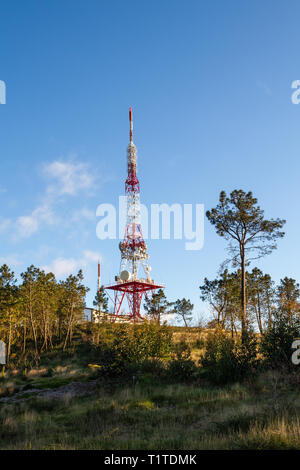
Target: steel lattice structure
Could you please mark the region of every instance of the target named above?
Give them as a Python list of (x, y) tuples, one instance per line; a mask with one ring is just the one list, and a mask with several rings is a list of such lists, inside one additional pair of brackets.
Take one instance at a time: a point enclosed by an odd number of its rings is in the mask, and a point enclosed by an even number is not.
[[(142, 319), (140, 312), (142, 299), (144, 295), (155, 292), (156, 289), (165, 287), (154, 283), (150, 276), (151, 269), (148, 263), (149, 256), (147, 250), (147, 246), (142, 235), (140, 203), (140, 185), (137, 176), (137, 152), (133, 140), (132, 108), (130, 107), (129, 111), (130, 131), (130, 141), (127, 150), (127, 178), (125, 184), (125, 191), (127, 198), (127, 217), (125, 233), (123, 241), (119, 245), (121, 254), (120, 273), (116, 278), (116, 284), (105, 287), (114, 291), (115, 296), (114, 303), (114, 316), (119, 316), (121, 305), (126, 296), (129, 308), (129, 316), (135, 321)], [(142, 269), (146, 278), (139, 278), (139, 272)]]

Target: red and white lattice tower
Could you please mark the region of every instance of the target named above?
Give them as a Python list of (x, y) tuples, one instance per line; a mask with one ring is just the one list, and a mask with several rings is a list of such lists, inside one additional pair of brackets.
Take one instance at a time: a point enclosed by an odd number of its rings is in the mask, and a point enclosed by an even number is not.
[[(125, 233), (123, 241), (119, 245), (121, 256), (120, 273), (116, 278), (116, 284), (105, 287), (114, 291), (115, 296), (114, 303), (114, 315), (118, 317), (125, 295), (128, 301), (130, 318), (134, 321), (142, 319), (140, 312), (142, 299), (145, 293), (153, 293), (156, 289), (164, 287), (154, 283), (150, 276), (151, 269), (148, 263), (149, 256), (147, 252), (147, 247), (142, 235), (141, 222), (140, 197), (140, 188), (139, 181), (137, 177), (137, 152), (133, 140), (132, 108), (130, 107), (129, 111), (130, 131), (130, 141), (127, 150), (127, 166), (128, 172), (125, 184), (125, 190), (127, 198), (127, 219)], [(138, 276), (143, 269), (144, 278)]]

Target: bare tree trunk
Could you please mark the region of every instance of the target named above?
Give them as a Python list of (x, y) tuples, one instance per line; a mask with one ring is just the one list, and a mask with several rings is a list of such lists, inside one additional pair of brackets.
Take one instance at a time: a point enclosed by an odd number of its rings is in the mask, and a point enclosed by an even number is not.
[(22, 352), (24, 356), (26, 352), (26, 347), (27, 333), (27, 329), (26, 320), (24, 321), (23, 334), (23, 350)]
[(269, 300), (268, 301), (268, 328), (272, 328), (271, 327), (273, 323), (272, 314), (272, 312)]
[(44, 324), (43, 328), (44, 332), (44, 339), (42, 347), (42, 351), (45, 348), (47, 352), (48, 348), (48, 338), (47, 329), (48, 331), (47, 324), (47, 314), (45, 313), (45, 309), (43, 309), (43, 320)]
[(67, 342), (70, 335), (72, 325), (73, 317), (73, 307), (74, 307), (72, 304), (71, 310), (68, 326), (68, 327), (63, 348), (64, 351), (66, 347), (67, 346)]
[(245, 248), (242, 244), (240, 249), (241, 251), (241, 313), (242, 335), (242, 343), (244, 343), (247, 330), (246, 313), (246, 280), (245, 259)]
[(257, 300), (257, 321), (260, 333), (263, 334), (263, 330), (262, 323), (261, 315), (260, 300), (259, 294), (258, 293)]
[(233, 339), (235, 335), (236, 337), (238, 334), (235, 322), (234, 314), (234, 310), (232, 307), (230, 310), (230, 315), (231, 331), (231, 335)]
[(8, 339), (7, 354), (7, 362), (9, 362), (11, 351), (11, 343), (12, 333), (12, 329), (11, 314), (9, 317), (9, 335)]
[(32, 292), (31, 287), (30, 285), (29, 302), (29, 309), (31, 326), (34, 339), (35, 349), (36, 355), (38, 355), (37, 338), (36, 330), (35, 328), (33, 316), (32, 307)]
[(37, 338), (36, 331), (33, 318), (32, 309), (30, 304), (30, 314), (31, 326), (33, 334), (35, 347), (35, 351), (38, 356)]
[(62, 336), (62, 316), (60, 312), (59, 317), (59, 329), (58, 334), (59, 338), (59, 342), (61, 342)]

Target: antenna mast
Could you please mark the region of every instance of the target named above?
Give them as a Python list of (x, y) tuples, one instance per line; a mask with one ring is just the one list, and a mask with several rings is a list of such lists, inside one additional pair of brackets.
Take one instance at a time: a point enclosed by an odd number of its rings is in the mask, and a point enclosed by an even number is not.
[[(151, 269), (148, 263), (149, 256), (147, 250), (147, 246), (142, 235), (141, 222), (140, 197), (140, 185), (137, 176), (137, 151), (133, 141), (133, 130), (132, 109), (130, 106), (129, 111), (130, 134), (129, 132), (130, 141), (127, 150), (127, 178), (125, 182), (125, 191), (127, 198), (127, 218), (124, 239), (120, 242), (119, 247), (121, 254), (120, 273), (116, 278), (117, 284), (113, 286), (108, 286), (107, 289), (111, 289), (115, 291), (115, 315), (118, 316), (123, 299), (126, 293), (130, 310), (130, 316), (134, 321), (141, 317), (140, 312), (141, 302), (143, 294), (147, 291), (153, 292), (158, 288), (164, 287), (161, 285), (156, 285), (150, 276)], [(145, 278), (139, 277), (140, 273), (140, 268), (142, 268)]]

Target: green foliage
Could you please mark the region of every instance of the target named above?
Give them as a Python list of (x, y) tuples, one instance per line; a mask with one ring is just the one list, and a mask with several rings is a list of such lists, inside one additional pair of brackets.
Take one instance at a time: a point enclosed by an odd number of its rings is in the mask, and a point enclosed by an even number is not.
[(257, 341), (256, 336), (249, 331), (246, 335), (242, 344), (240, 339), (234, 340), (221, 330), (217, 330), (208, 336), (206, 346), (206, 351), (201, 363), (206, 370), (206, 375), (213, 383), (222, 384), (242, 380), (249, 376), (253, 375), (259, 364), (257, 357)]
[[(200, 297), (203, 301), (208, 302), (211, 308), (213, 316), (212, 320), (207, 325), (208, 328), (220, 327), (231, 330), (232, 336), (238, 331), (241, 318), (240, 298), (241, 288), (241, 270), (229, 273), (227, 269), (220, 273), (219, 278), (212, 280), (204, 279), (204, 284), (200, 286), (201, 293)], [(247, 326), (256, 324), (259, 332), (262, 334), (265, 329), (272, 323), (274, 309), (275, 295), (274, 283), (269, 274), (265, 274), (259, 269), (254, 267), (251, 272), (246, 271), (246, 290), (247, 304), (246, 308), (247, 318)]]
[(171, 307), (172, 303), (168, 302), (164, 292), (162, 289), (158, 289), (158, 291), (154, 293), (150, 296), (146, 297), (144, 305), (145, 310), (147, 314), (150, 319), (155, 321), (160, 324), (164, 315), (172, 313)]
[(149, 359), (158, 359), (163, 357), (170, 353), (172, 346), (172, 333), (170, 329), (167, 325), (161, 325), (151, 322), (145, 322), (142, 324), (116, 324), (111, 328), (102, 330), (105, 332), (99, 343), (99, 359), (103, 368), (104, 373), (112, 375), (118, 375), (139, 370), (144, 362)]
[(204, 338), (197, 338), (196, 340), (192, 342), (192, 348), (195, 349), (203, 349), (205, 346), (205, 342)]
[(169, 379), (176, 382), (190, 382), (194, 380), (197, 376), (197, 368), (194, 362), (191, 358), (191, 348), (185, 341), (181, 340), (181, 341), (173, 345), (173, 353), (172, 357), (167, 366), (167, 372)]
[(192, 314), (194, 306), (190, 301), (183, 298), (184, 299), (179, 299), (174, 302), (172, 312), (176, 314), (177, 319), (182, 320), (183, 320), (185, 326), (188, 327), (188, 323), (190, 322), (192, 318)]
[(76, 276), (70, 275), (65, 281), (57, 282), (53, 273), (47, 273), (32, 265), (27, 268), (21, 275), (22, 282), (18, 286), (13, 274), (5, 263), (0, 269), (0, 336), (7, 344), (7, 350), (8, 362), (11, 366), (21, 361), (30, 365), (33, 362), (38, 363), (42, 352), (54, 349), (57, 344), (61, 344), (64, 349), (73, 342), (74, 331), (82, 319), (85, 303), (85, 296), (88, 290), (83, 284), (83, 275), (81, 270)]
[(102, 285), (99, 290), (97, 290), (93, 303), (94, 306), (97, 307), (98, 310), (102, 312), (108, 313), (108, 297), (105, 292), (104, 286)]
[(275, 319), (270, 327), (262, 337), (261, 344), (261, 350), (265, 358), (265, 365), (272, 368), (277, 368), (284, 365), (289, 368), (295, 368), (291, 361), (291, 356), (293, 351), (291, 347), (294, 340), (300, 337), (300, 320), (297, 318), (293, 318), (293, 321), (286, 321), (289, 316), (289, 312), (280, 309), (276, 314)]
[(248, 328), (246, 287), (246, 267), (253, 258), (258, 258), (266, 255), (270, 253), (277, 247), (276, 242), (277, 238), (281, 238), (285, 235), (281, 230), (286, 221), (278, 218), (268, 220), (264, 218), (264, 212), (257, 203), (257, 199), (253, 196), (251, 191), (246, 193), (242, 190), (234, 190), (227, 196), (225, 191), (221, 191), (218, 205), (214, 208), (206, 212), (207, 217), (211, 224), (215, 226), (217, 234), (229, 241), (230, 261), (241, 269), (241, 279), (240, 302), (241, 311), (242, 341), (246, 340), (246, 332)]
[(145, 359), (142, 363), (140, 367), (141, 380), (145, 383), (150, 382), (148, 383), (153, 383), (153, 379), (158, 380), (158, 379), (162, 381), (165, 379), (166, 375), (166, 361), (160, 358), (158, 359), (153, 359), (149, 358), (151, 359)]
[(238, 320), (240, 307), (240, 273), (237, 272), (229, 273), (227, 269), (221, 272), (218, 278), (211, 281), (204, 277), (204, 284), (199, 287), (201, 292), (200, 299), (205, 302), (208, 302), (212, 310), (214, 318), (208, 327), (218, 327), (225, 328), (227, 325), (231, 330), (233, 332), (235, 328), (235, 322)]
[(287, 321), (291, 322), (293, 321), (292, 317), (300, 313), (300, 305), (299, 301), (300, 295), (300, 290), (299, 285), (295, 279), (286, 277), (280, 280), (280, 284), (277, 289), (277, 294), (279, 307), (284, 313)]
[(173, 344), (173, 348), (172, 353), (173, 353), (173, 357), (177, 359), (189, 359), (191, 356), (191, 348), (189, 344), (184, 340), (180, 340), (179, 342)]
[(257, 325), (260, 332), (262, 334), (268, 325), (272, 324), (272, 319), (273, 313), (272, 304), (274, 301), (274, 284), (269, 274), (265, 274), (259, 269), (255, 267), (252, 271), (246, 273), (247, 285), (247, 296), (248, 300), (247, 307), (248, 316), (256, 318)]
[(198, 369), (193, 360), (189, 359), (173, 359), (168, 363), (167, 372), (170, 381), (177, 382), (193, 382), (197, 377)]
[[(286, 220), (274, 219), (266, 220), (264, 217), (264, 212), (257, 204), (257, 199), (253, 196), (251, 190), (247, 193), (242, 190), (233, 190), (228, 198), (225, 191), (221, 191), (218, 205), (206, 213), (208, 219), (216, 228), (217, 233), (226, 239), (236, 241), (239, 247), (247, 246), (248, 251), (255, 251), (258, 257), (271, 252), (276, 247), (275, 240), (284, 236), (284, 234), (281, 230)], [(233, 251), (238, 252), (239, 248)]]
[(5, 263), (4, 265), (0, 267), (0, 338), (7, 343), (7, 360), (10, 361), (12, 347), (18, 340), (19, 334), (18, 330), (14, 326), (20, 322), (20, 303), (21, 303), (18, 289), (16, 285), (16, 280), (13, 273)]

